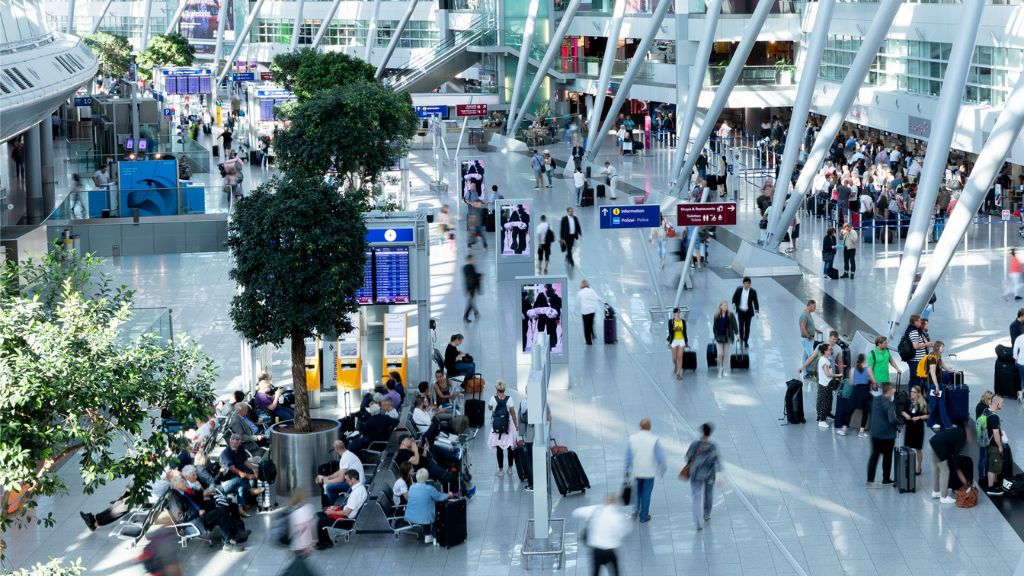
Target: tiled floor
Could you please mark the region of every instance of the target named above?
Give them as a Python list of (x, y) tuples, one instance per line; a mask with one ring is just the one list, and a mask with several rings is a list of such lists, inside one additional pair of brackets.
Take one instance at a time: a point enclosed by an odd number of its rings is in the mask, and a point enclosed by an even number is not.
[[(585, 277), (619, 312), (619, 344), (581, 347), (579, 313), (569, 313), (571, 390), (550, 392), (554, 436), (578, 452), (594, 487), (583, 496), (553, 497), (553, 517), (569, 518), (576, 507), (598, 502), (621, 485), (626, 437), (646, 415), (666, 444), (671, 470), (678, 470), (697, 426), (711, 420), (727, 469), (715, 496), (714, 519), (704, 532), (695, 532), (689, 514), (689, 489), (670, 474), (655, 484), (652, 523), (636, 527), (619, 553), (624, 574), (691, 574), (1012, 575), (1024, 554), (1024, 543), (985, 496), (970, 511), (939, 505), (929, 498), (930, 476), (921, 475), (916, 495), (863, 488), (869, 441), (810, 426), (780, 426), (783, 391), (800, 358), (796, 321), (804, 298), (831, 295), (838, 304), (822, 312), (824, 321), (846, 333), (855, 321), (883, 330), (899, 252), (879, 245), (862, 247), (857, 281), (824, 282), (815, 276), (822, 226), (805, 219), (801, 251), (794, 256), (809, 273), (801, 280), (755, 279), (763, 309), (752, 330), (751, 370), (718, 380), (702, 366), (679, 382), (673, 379), (661, 324), (651, 325), (649, 307), (673, 303), (678, 262), (651, 277), (644, 252), (651, 249), (642, 233), (597, 231), (596, 210), (582, 209), (583, 233), (578, 268), (570, 273), (573, 288)], [(519, 550), (530, 514), (530, 499), (513, 478), (493, 476), (494, 461), (481, 440), (471, 447), (478, 493), (469, 508), (469, 540), (450, 551), (367, 533), (312, 558), (319, 573), (388, 574), (415, 572), (500, 575), (526, 573)], [(226, 253), (115, 259), (106, 266), (116, 279), (136, 288), (139, 306), (172, 306), (176, 330), (197, 338), (220, 365), (219, 390), (237, 386), (239, 345), (228, 318), (227, 302), (233, 292)], [(1002, 267), (994, 249), (1003, 241), (1000, 228), (990, 247), (985, 227), (960, 252), (939, 288), (939, 303), (932, 317), (932, 336), (945, 340), (972, 387), (972, 402), (990, 385), (994, 344), (1007, 339), (1007, 327), (1017, 306), (1001, 301)], [(501, 325), (517, 306), (498, 302), (493, 252), (474, 251), (485, 277), (481, 321), (463, 326), (461, 275), (456, 273), (466, 250), (461, 241), (456, 255), (443, 245), (432, 249), (432, 305), (440, 339), (460, 330), (488, 381), (516, 378), (512, 356), (517, 331)], [(138, 574), (131, 560), (139, 553), (106, 536), (107, 528), (89, 534), (75, 512), (101, 509), (121, 488), (115, 485), (85, 497), (78, 488), (73, 466), (64, 467), (72, 493), (43, 504), (58, 516), (58, 527), (26, 530), (10, 535), (10, 561), (15, 567), (50, 556), (81, 557), (93, 574)], [(188, 574), (276, 574), (288, 561), (288, 553), (266, 541), (269, 516), (250, 519), (256, 531), (244, 553), (215, 552), (194, 544), (188, 551)], [(695, 273), (695, 290), (683, 293), (683, 304), (691, 307), (689, 332), (699, 352), (710, 339), (710, 315), (719, 301), (729, 297), (738, 281), (728, 266), (736, 240), (723, 233), (722, 242), (711, 245), (711, 268)], [(507, 197), (533, 198), (536, 214), (561, 215), (569, 199), (569, 183), (560, 177), (553, 188), (534, 192), (526, 157), (496, 150), (473, 155), (487, 155), (487, 183), (498, 183)], [(665, 189), (670, 158), (658, 150), (652, 156), (616, 161), (626, 182), (668, 208), (673, 202), (657, 194)], [(578, 523), (567, 521), (566, 574), (590, 574), (590, 556), (577, 544)], [(751, 191), (743, 192), (741, 223), (729, 234), (755, 239)], [(1022, 428), (1024, 408), (1012, 401), (1003, 411), (1010, 439)], [(414, 191), (429, 177), (429, 157), (413, 161)], [(278, 353), (275, 379), (286, 380), (285, 353)], [(556, 157), (566, 157), (567, 146), (550, 146)], [(805, 405), (813, 411), (813, 389), (807, 386)], [(415, 201), (437, 205), (441, 200), (421, 195)], [(556, 253), (551, 273), (565, 272)], [(532, 571), (552, 571), (537, 562)]]

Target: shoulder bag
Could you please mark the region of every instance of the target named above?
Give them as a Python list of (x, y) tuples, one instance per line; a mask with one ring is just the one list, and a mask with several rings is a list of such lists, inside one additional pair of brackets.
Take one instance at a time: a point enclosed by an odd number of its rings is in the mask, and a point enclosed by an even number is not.
[(680, 479), (684, 480), (690, 480), (692, 472), (691, 467), (696, 458), (705, 448), (703, 446), (695, 451), (693, 455), (682, 469), (679, 474)]

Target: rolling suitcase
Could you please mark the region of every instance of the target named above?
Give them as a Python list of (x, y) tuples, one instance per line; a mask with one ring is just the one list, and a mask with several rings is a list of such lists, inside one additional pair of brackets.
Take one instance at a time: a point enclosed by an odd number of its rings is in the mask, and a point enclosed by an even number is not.
[(572, 492), (584, 493), (590, 486), (589, 481), (576, 453), (572, 451), (568, 451), (551, 456), (551, 467), (558, 491), (563, 497)]
[[(912, 492), (916, 492), (916, 476), (917, 454), (915, 449), (904, 446), (894, 448), (895, 454), (895, 488), (901, 493)], [(899, 437), (896, 442), (899, 443)]]
[(792, 379), (787, 382), (787, 388), (784, 400), (784, 416), (789, 424), (800, 424), (806, 422), (804, 414), (803, 396), (802, 392), (803, 382), (797, 379)]
[(744, 352), (735, 352), (730, 355), (730, 370), (749, 370), (749, 355)]
[(212, 148), (212, 153), (213, 157), (218, 158), (220, 155), (220, 149), (219, 145), (213, 145)]
[(954, 424), (961, 424), (968, 421), (970, 416), (969, 396), (970, 394), (969, 386), (963, 383), (963, 373), (958, 371), (956, 372), (943, 372), (941, 382), (944, 387), (943, 395), (946, 400), (946, 408), (950, 421)]
[(696, 371), (698, 366), (697, 363), (697, 357), (696, 352), (692, 350), (688, 347), (684, 348), (683, 361), (683, 371), (687, 370)]
[(483, 427), (485, 418), (485, 401), (478, 399), (467, 399), (465, 402), (465, 414), (468, 419), (469, 426), (475, 428), (479, 428)]
[(448, 548), (465, 542), (467, 535), (467, 503), (465, 498), (460, 498), (436, 503), (436, 517), (434, 526), (436, 542), (440, 546)]
[(606, 305), (605, 309), (604, 326), (604, 340), (605, 344), (613, 344), (617, 342), (617, 322), (614, 311), (611, 307)]
[(709, 369), (717, 367), (717, 346), (713, 343), (708, 343), (706, 351), (706, 356), (707, 364)]
[(526, 444), (517, 446), (514, 450), (514, 456), (515, 466), (518, 477), (521, 482), (525, 482), (532, 487), (533, 482), (531, 466), (532, 466), (532, 461)]
[(998, 358), (995, 363), (994, 374), (994, 389), (995, 393), (1005, 398), (1016, 398), (1021, 387), (1020, 384), (1020, 374), (1016, 364), (1014, 361), (1007, 362)]
[(606, 196), (606, 186), (603, 184), (598, 184), (596, 187), (596, 193), (598, 198), (605, 198)]
[(589, 185), (585, 185), (582, 193), (581, 202), (581, 207), (586, 207), (594, 205), (594, 193), (593, 189)]
[(496, 218), (494, 210), (489, 209), (485, 212), (484, 219), (485, 227), (486, 231), (491, 232), (495, 232), (496, 228)]

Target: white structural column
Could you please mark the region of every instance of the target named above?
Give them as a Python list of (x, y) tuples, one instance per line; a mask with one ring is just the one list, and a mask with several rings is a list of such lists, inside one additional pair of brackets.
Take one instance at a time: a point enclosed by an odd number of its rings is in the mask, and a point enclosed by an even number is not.
[(252, 25), (256, 19), (265, 0), (257, 0), (246, 20), (242, 30), (236, 38), (234, 46), (226, 64), (216, 79), (216, 84), (220, 84), (232, 68), (234, 62), (246, 42), (250, 30)]
[(829, 113), (820, 130), (786, 206), (774, 232), (774, 243), (775, 247), (783, 236), (781, 228), (794, 218), (806, 193), (814, 179), (818, 169), (821, 165), (863, 83), (872, 62), (900, 7), (902, 0), (881, 0), (876, 13), (868, 30), (839, 90), (834, 99)]
[(964, 89), (971, 63), (985, 0), (965, 0), (940, 93), (928, 140), (928, 146), (917, 189), (917, 193), (893, 295), (889, 319), (891, 332), (895, 330), (906, 309), (913, 284), (913, 279), (919, 265), (939, 189), (947, 162), (953, 135), (957, 122)]
[(673, 182), (677, 181), (686, 155), (690, 134), (696, 115), (699, 98), (707, 68), (721, 11), (722, 0), (711, 0), (704, 21), (705, 29), (697, 51), (694, 63), (690, 70), (690, 82), (682, 118), (680, 119), (677, 106), (677, 145), (670, 174), (672, 175)]
[(571, 0), (564, 12), (545, 53), (536, 74), (516, 115), (513, 126), (518, 126), (523, 119), (534, 96), (546, 77), (548, 71), (555, 57), (560, 54), (562, 41), (569, 26), (582, 0)]
[(322, 39), (334, 18), (337, 10), (340, 4), (341, 0), (334, 0), (329, 10), (327, 15), (319, 28), (311, 46), (313, 50), (317, 50)]
[[(689, 229), (688, 243), (685, 257), (681, 264), (681, 274), (674, 301), (673, 307), (679, 307), (683, 291), (686, 285), (686, 281), (689, 268), (689, 262), (691, 262), (695, 251), (699, 227), (694, 226)], [(706, 202), (710, 193), (710, 188), (705, 185), (700, 201), (702, 203)]]
[(920, 313), (924, 309), (940, 278), (947, 268), (986, 195), (1024, 126), (1024, 75), (1021, 75), (1014, 90), (1006, 101), (982, 150), (938, 241), (910, 302), (900, 319), (900, 326), (906, 326), (910, 314)]
[(148, 46), (152, 9), (153, 0), (145, 0), (144, 10), (143, 25), (139, 51), (140, 53), (145, 51)]
[(757, 5), (750, 19), (746, 24), (743, 35), (719, 86), (715, 90), (715, 95), (697, 137), (694, 141), (694, 149), (690, 151), (673, 188), (674, 195), (679, 195), (681, 190), (688, 188), (691, 173), (702, 148), (709, 137), (734, 87), (738, 81), (748, 58), (757, 40), (758, 35), (774, 4), (774, 0), (759, 0)]
[(372, 16), (370, 20), (364, 49), (363, 60), (369, 62), (373, 48), (376, 42), (377, 27), (381, 2), (381, 0), (374, 0)]
[(806, 123), (832, 18), (835, 0), (819, 0), (816, 4), (816, 9), (811, 29), (813, 30), (804, 61), (785, 144), (768, 223), (768, 246), (772, 246), (774, 232), (781, 213), (784, 209), (786, 196), (789, 190), (789, 185), (802, 142)]
[(164, 35), (168, 35), (174, 31), (184, 11), (188, 4), (188, 0), (180, 0), (176, 10), (164, 31)]
[(418, 0), (407, 0), (408, 6), (390, 40), (383, 58), (377, 68), (375, 74), (375, 78), (379, 80), (381, 78), (386, 67), (397, 46), (404, 31), (412, 17)]
[(74, 35), (75, 10), (76, 4), (75, 0), (68, 0), (68, 19), (66, 33), (69, 35)]
[(304, 7), (305, 0), (298, 0), (296, 8), (296, 12), (293, 27), (292, 39), (291, 40), (290, 47), (293, 51), (298, 47), (300, 38), (302, 25), (303, 21)]
[(98, 17), (94, 21), (92, 28), (90, 32), (92, 33), (96, 33), (103, 19), (109, 10), (113, 0), (106, 0), (105, 4)]
[(599, 73), (593, 104), (590, 108), (590, 116), (588, 124), (588, 134), (585, 149), (589, 150), (596, 139), (602, 136), (599, 132), (600, 123), (607, 91), (613, 69), (625, 10), (626, 0), (616, 0), (612, 16), (609, 24), (610, 28), (608, 33), (605, 51)]
[(654, 39), (663, 21), (668, 9), (675, 2), (667, 1), (661, 1), (657, 6), (651, 17), (648, 28), (641, 38), (641, 41), (628, 66), (620, 86), (616, 94), (608, 114), (601, 124), (601, 129), (588, 146), (585, 157), (588, 162), (593, 162), (605, 139), (597, 136), (607, 133), (615, 120), (617, 112), (625, 101), (636, 78)]
[[(220, 0), (218, 11), (218, 23), (213, 64), (213, 70), (216, 71), (220, 65), (223, 55), (225, 25), (227, 17), (227, 11), (228, 3), (232, 0)], [(216, 97), (217, 86), (213, 87), (215, 99)]]
[[(520, 53), (515, 76), (513, 80), (513, 88), (509, 108), (508, 119), (514, 118), (521, 89), (528, 70), (529, 60), (536, 20), (541, 0), (530, 0), (524, 30), (521, 46), (519, 48)], [(512, 137), (516, 135), (516, 126), (510, 123), (506, 128), (506, 135)]]

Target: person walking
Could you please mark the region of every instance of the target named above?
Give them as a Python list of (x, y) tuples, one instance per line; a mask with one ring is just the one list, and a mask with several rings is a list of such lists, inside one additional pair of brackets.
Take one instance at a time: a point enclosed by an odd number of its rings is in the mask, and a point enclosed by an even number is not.
[(1008, 300), (1011, 293), (1015, 300), (1021, 300), (1022, 274), (1022, 266), (1020, 260), (1017, 258), (1015, 249), (1011, 249), (1008, 261), (1008, 273), (1006, 285), (1003, 295), (1004, 300)]
[(726, 372), (726, 364), (730, 355), (730, 347), (738, 331), (736, 317), (729, 309), (728, 303), (723, 300), (719, 305), (712, 322), (713, 334), (717, 349), (718, 377), (721, 378)]
[(587, 280), (582, 280), (577, 297), (578, 304), (583, 321), (583, 328), (586, 345), (592, 345), (594, 336), (594, 319), (599, 306), (603, 302), (595, 290), (593, 290)]
[[(649, 237), (649, 242), (656, 244), (658, 251), (660, 265), (660, 269), (664, 269), (667, 252), (668, 230), (671, 226), (663, 215), (661, 217), (659, 226), (651, 229)], [(673, 237), (675, 233), (673, 228)]]
[(937, 431), (929, 441), (933, 471), (933, 490), (931, 495), (933, 499), (939, 499), (940, 503), (947, 504), (955, 504), (956, 500), (949, 496), (949, 479), (951, 474), (956, 474), (965, 488), (969, 491), (973, 489), (962, 470), (958, 467), (958, 457), (962, 452), (968, 441), (966, 427), (956, 427)]
[[(686, 454), (687, 465), (689, 469), (689, 479), (691, 486), (693, 519), (697, 530), (702, 530), (704, 523), (710, 522), (713, 503), (713, 491), (717, 473), (722, 470), (722, 466), (717, 447), (710, 439), (714, 426), (709, 422), (701, 425), (702, 438), (690, 444)], [(686, 469), (680, 475), (685, 482)]]
[(844, 271), (840, 278), (845, 278), (854, 279), (856, 268), (856, 256), (857, 246), (859, 239), (859, 233), (847, 222), (842, 227), (840, 234), (840, 240), (842, 241), (844, 252), (843, 257), (844, 267)]
[(750, 333), (750, 329), (752, 318), (759, 313), (759, 304), (756, 290), (751, 287), (752, 283), (750, 276), (742, 278), (742, 285), (735, 290), (732, 297), (732, 303), (739, 321), (739, 327), (738, 334), (739, 340), (743, 347), (747, 349)]
[(674, 368), (674, 375), (677, 380), (682, 380), (683, 359), (687, 340), (686, 322), (681, 315), (681, 309), (677, 307), (673, 309), (673, 316), (668, 323), (668, 336), (667, 341), (671, 351)]
[(507, 451), (510, 472), (514, 466), (514, 451), (517, 441), (517, 433), (516, 412), (513, 400), (506, 395), (506, 383), (500, 379), (496, 383), (496, 394), (489, 399), (487, 406), (491, 414), (491, 432), (488, 438), (488, 448), (495, 452), (498, 466), (496, 475), (500, 477), (504, 475), (504, 456)]
[(567, 265), (571, 267), (575, 265), (573, 254), (574, 245), (576, 241), (581, 235), (581, 227), (578, 219), (574, 214), (574, 210), (571, 206), (566, 209), (566, 215), (562, 217), (560, 224), (560, 242), (563, 253), (564, 251)]
[(537, 228), (537, 241), (538, 251), (537, 273), (547, 274), (551, 255), (551, 246), (555, 239), (554, 234), (550, 227), (545, 215), (540, 215), (540, 222)]
[(16, 177), (20, 179), (25, 179), (25, 145), (23, 141), (19, 140), (12, 146), (10, 155), (11, 159), (15, 164)]
[(531, 161), (531, 167), (534, 173), (535, 181), (535, 190), (539, 190), (544, 186), (543, 181), (543, 159), (535, 148), (532, 152)]
[(608, 570), (616, 576), (620, 575), (616, 552), (621, 545), (624, 538), (632, 529), (632, 524), (622, 510), (618, 494), (609, 494), (604, 505), (581, 507), (573, 511), (573, 516), (583, 521), (585, 528), (579, 531), (586, 534), (584, 545), (591, 548), (593, 568), (592, 572), (593, 576), (599, 576), (602, 566), (609, 566)]
[[(895, 391), (891, 383), (882, 386), (882, 395), (874, 398), (871, 408), (871, 424), (870, 433), (872, 446), (867, 469), (867, 488), (874, 488), (893, 485), (892, 470), (892, 461), (898, 427), (900, 423), (896, 415), (893, 399)], [(879, 486), (875, 481), (879, 455), (882, 457), (882, 482)]]
[(463, 320), (467, 323), (471, 322), (470, 317), (472, 311), (478, 320), (480, 314), (475, 305), (475, 299), (480, 290), (482, 274), (477, 271), (474, 259), (472, 255), (467, 255), (463, 269), (464, 285), (466, 292), (467, 300)]
[(573, 174), (573, 182), (576, 193), (576, 206), (581, 206), (583, 192), (586, 182), (583, 172), (578, 167)]
[(553, 188), (553, 178), (556, 168), (556, 163), (551, 155), (549, 150), (545, 150), (543, 160), (543, 171), (547, 179), (547, 188)]
[(823, 277), (826, 281), (830, 279), (829, 275), (829, 271), (833, 268), (833, 264), (836, 253), (837, 240), (836, 237), (836, 231), (834, 227), (829, 227), (823, 240), (822, 254), (823, 264)]
[(585, 149), (580, 143), (576, 143), (571, 150), (571, 155), (573, 159), (575, 169), (578, 170), (582, 169), (583, 165), (583, 160), (585, 153)]
[(650, 504), (655, 478), (663, 476), (666, 468), (665, 454), (658, 437), (651, 432), (651, 422), (649, 418), (644, 418), (639, 422), (640, 430), (629, 437), (625, 459), (625, 473), (627, 480), (631, 474), (636, 483), (637, 499), (636, 498), (637, 514), (641, 523), (645, 523), (651, 521), (650, 510)]

